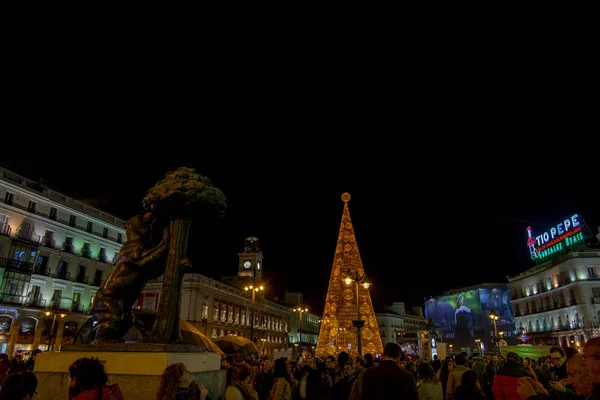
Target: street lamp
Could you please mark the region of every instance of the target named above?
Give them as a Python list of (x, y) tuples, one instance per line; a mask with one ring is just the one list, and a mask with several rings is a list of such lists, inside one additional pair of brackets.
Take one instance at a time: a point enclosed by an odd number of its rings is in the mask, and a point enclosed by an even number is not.
[(481, 356), (481, 343), (480, 345), (481, 339), (475, 339), (476, 344), (477, 342), (479, 356)]
[(360, 318), (359, 286), (362, 285), (367, 291), (371, 283), (367, 279), (366, 274), (359, 275), (358, 271), (354, 274), (349, 270), (346, 271), (346, 276), (343, 281), (348, 286), (355, 282), (356, 292), (355, 291), (356, 299), (356, 305), (357, 319), (352, 321), (352, 325), (357, 328), (357, 342), (358, 354), (362, 355), (361, 337), (360, 330), (363, 326), (364, 328), (365, 321)]
[(244, 287), (245, 292), (250, 290), (252, 293), (252, 320), (251, 324), (250, 337), (251, 341), (254, 341), (253, 333), (255, 321), (254, 302), (255, 304), (255, 294), (260, 291), (264, 291), (264, 286), (262, 285), (249, 285)]
[(48, 351), (52, 351), (53, 349), (53, 343), (51, 343), (51, 339), (55, 338), (54, 332), (54, 328), (56, 321), (57, 315), (59, 315), (61, 319), (65, 318), (67, 314), (63, 313), (59, 313), (56, 311), (52, 311), (48, 310), (43, 313), (48, 317), (52, 314), (54, 314), (51, 326), (51, 328), (47, 336), (48, 346)]
[(299, 326), (298, 330), (299, 334), (299, 339), (297, 340), (301, 343), (302, 343), (302, 339), (301, 335), (302, 331), (302, 313), (304, 312), (308, 312), (308, 309), (309, 308), (300, 306), (300, 307), (293, 309), (294, 312), (298, 312), (299, 314)]
[(496, 346), (498, 344), (497, 329), (497, 324), (496, 322), (499, 318), (499, 316), (492, 310), (489, 315), (489, 318), (493, 320), (494, 332), (494, 341), (496, 342)]
[(452, 352), (453, 344), (449, 344), (450, 350), (450, 354), (452, 354)]

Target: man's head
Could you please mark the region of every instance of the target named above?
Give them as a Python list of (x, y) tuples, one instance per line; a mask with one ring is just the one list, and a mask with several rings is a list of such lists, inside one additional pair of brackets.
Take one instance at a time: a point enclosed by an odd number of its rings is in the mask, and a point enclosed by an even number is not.
[(455, 363), (458, 365), (462, 365), (464, 366), (466, 362), (466, 357), (462, 354), (457, 354), (455, 357)]
[(554, 346), (550, 350), (549, 354), (552, 362), (553, 362), (556, 367), (561, 367), (566, 361), (566, 356), (564, 351), (562, 348)]
[(390, 342), (385, 345), (384, 351), (382, 357), (383, 360), (390, 360), (395, 361), (397, 362), (401, 355), (402, 351), (399, 345), (395, 343)]
[(576, 354), (571, 356), (567, 362), (566, 366), (567, 372), (567, 379), (566, 384), (571, 385), (578, 395), (583, 397), (587, 394), (589, 386), (589, 377), (587, 374), (583, 365), (584, 364), (582, 355)]
[(591, 379), (591, 383), (592, 387), (596, 386), (600, 381), (600, 337), (595, 337), (587, 341), (583, 349), (583, 355), (584, 365), (588, 375)]
[(34, 349), (31, 354), (31, 359), (35, 361), (36, 358), (38, 354), (42, 352), (42, 350), (40, 349)]

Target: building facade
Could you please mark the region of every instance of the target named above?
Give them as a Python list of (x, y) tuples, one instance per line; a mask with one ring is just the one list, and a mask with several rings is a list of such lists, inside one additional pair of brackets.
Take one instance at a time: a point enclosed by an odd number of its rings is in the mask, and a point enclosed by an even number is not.
[(551, 261), (536, 266), (514, 277), (508, 277), (512, 306), (515, 312), (515, 326), (518, 334), (528, 334), (533, 344), (538, 344), (580, 347), (590, 338), (600, 336), (600, 249), (583, 248)]
[(0, 352), (13, 355), (19, 352), (26, 356), (32, 349), (58, 350), (61, 344), (71, 344), (77, 330), (90, 316), (90, 304), (94, 295), (113, 268), (115, 258), (125, 239), (124, 221), (85, 203), (55, 191), (45, 185), (28, 179), (5, 169), (0, 168)]
[(286, 290), (284, 297), (284, 304), (293, 311), (290, 317), (290, 324), (289, 343), (296, 347), (296, 353), (301, 354), (309, 353), (314, 355), (318, 339), (320, 324), (320, 319), (317, 315), (310, 313), (309, 309), (305, 304), (303, 300), (303, 294), (299, 292), (290, 292)]
[(376, 313), (381, 338), (384, 345), (391, 342), (399, 344), (405, 354), (412, 355), (417, 355), (424, 358), (423, 347), (420, 340), (421, 331), (425, 329), (426, 323), (422, 307), (413, 307), (410, 311), (406, 311), (404, 302), (394, 302), (392, 305), (386, 306), (381, 310)]
[[(273, 356), (274, 351), (289, 348), (290, 320), (292, 309), (266, 298), (263, 284), (257, 278), (262, 279), (262, 253), (258, 247), (258, 241), (248, 240), (256, 238), (247, 238), (245, 251), (239, 254), (239, 268), (238, 275), (233, 277), (225, 277), (224, 281), (216, 280), (200, 274), (188, 274), (184, 275), (181, 311), (181, 319), (189, 322), (210, 338), (214, 339), (231, 334), (251, 338), (257, 345), (263, 355)], [(162, 277), (147, 283), (136, 305), (138, 309), (157, 310), (161, 295)], [(251, 286), (254, 288), (263, 287), (263, 291), (245, 290)]]

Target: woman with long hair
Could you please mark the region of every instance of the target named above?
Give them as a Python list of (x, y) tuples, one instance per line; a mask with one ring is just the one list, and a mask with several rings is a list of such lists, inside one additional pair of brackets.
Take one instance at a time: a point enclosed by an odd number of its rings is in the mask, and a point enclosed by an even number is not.
[(175, 363), (166, 367), (161, 377), (157, 394), (157, 400), (211, 400), (207, 397), (208, 391), (203, 385), (199, 385), (192, 379), (191, 374), (187, 369), (183, 363)]
[(418, 365), (417, 371), (418, 381), (417, 379), (418, 387), (418, 400), (443, 400), (443, 395), (442, 386), (432, 366), (427, 362), (423, 362)]
[(293, 379), (288, 369), (287, 365), (288, 363), (287, 358), (280, 358), (275, 361), (273, 371), (273, 386), (270, 393), (270, 399), (275, 400), (292, 400), (292, 389), (296, 383)]
[(440, 369), (438, 373), (440, 382), (442, 386), (443, 398), (446, 398), (446, 388), (448, 380), (449, 372), (453, 369), (454, 365), (454, 362), (450, 359), (445, 359), (442, 363)]
[(472, 370), (467, 370), (469, 371), (465, 371), (461, 377), (461, 385), (457, 387), (455, 391), (453, 400), (484, 400), (483, 392), (482, 392), (476, 372)]
[(21, 371), (7, 376), (4, 380), (2, 386), (0, 393), (0, 400), (26, 400), (33, 399), (36, 393), (38, 382), (37, 378), (32, 371)]
[(70, 400), (124, 400), (118, 384), (108, 384), (108, 379), (104, 367), (104, 362), (94, 357), (90, 358), (84, 357), (73, 362), (69, 367), (69, 374), (70, 378), (68, 387)]
[(259, 400), (258, 393), (253, 389), (252, 384), (254, 375), (252, 367), (247, 362), (243, 361), (235, 364), (232, 374), (230, 382), (226, 390), (225, 396), (225, 400)]

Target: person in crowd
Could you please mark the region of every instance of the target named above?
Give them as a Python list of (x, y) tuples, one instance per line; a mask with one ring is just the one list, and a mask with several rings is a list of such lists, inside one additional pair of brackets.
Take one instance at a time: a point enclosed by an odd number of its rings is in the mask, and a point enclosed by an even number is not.
[(233, 368), (235, 364), (235, 357), (231, 355), (229, 355), (222, 359), (221, 365), (221, 369), (226, 369), (226, 385), (229, 385), (232, 376), (233, 370)]
[(22, 369), (32, 371), (34, 370), (35, 361), (38, 354), (42, 352), (42, 350), (40, 349), (34, 349), (31, 353), (30, 358), (29, 358), (26, 363), (25, 361), (24, 368)]
[(446, 396), (446, 391), (449, 373), (453, 370), (454, 366), (454, 361), (451, 359), (444, 359), (442, 362), (440, 369), (438, 372), (438, 376), (441, 384), (442, 386), (443, 397), (445, 400)]
[(461, 380), (462, 374), (468, 370), (470, 370), (465, 366), (466, 360), (465, 354), (456, 354), (454, 359), (456, 366), (449, 372), (448, 379), (446, 386), (446, 399), (452, 399), (456, 388), (460, 386), (462, 381)]
[(334, 385), (333, 390), (335, 399), (348, 400), (350, 394), (350, 390), (353, 382), (354, 374), (354, 368), (351, 362), (347, 361), (342, 370), (342, 378), (337, 381)]
[(4, 380), (9, 374), (12, 364), (8, 358), (3, 358), (1, 359), (0, 360), (0, 387), (1, 389), (2, 383)]
[(496, 372), (492, 389), (494, 400), (520, 400), (520, 396), (517, 391), (517, 382), (520, 377), (528, 377), (534, 379), (534, 377), (520, 362), (520, 358), (518, 354), (514, 352), (509, 352), (506, 356), (506, 364)]
[(333, 382), (330, 374), (327, 369), (327, 365), (324, 361), (320, 360), (316, 362), (316, 377), (319, 381), (319, 390), (320, 400), (331, 400), (333, 395)]
[(590, 389), (588, 393), (588, 400), (600, 400), (600, 337), (596, 337), (588, 340), (584, 345), (583, 352), (584, 367), (590, 380), (589, 383)]
[(363, 374), (366, 370), (366, 364), (365, 359), (362, 355), (358, 355), (355, 360), (355, 371), (350, 393), (349, 400), (361, 400), (362, 396), (362, 382)]
[(232, 374), (230, 382), (226, 390), (225, 396), (225, 400), (259, 400), (258, 393), (253, 389), (252, 384), (253, 372), (252, 368), (248, 362), (243, 361), (235, 364)]
[(494, 354), (491, 359), (485, 367), (485, 371), (483, 377), (483, 382), (484, 384), (483, 389), (485, 397), (489, 399), (493, 399), (492, 389), (495, 377), (497, 370), (501, 368), (498, 355)]
[(434, 370), (433, 366), (427, 362), (423, 362), (418, 365), (417, 371), (418, 381), (417, 379), (418, 393), (418, 400), (443, 400), (443, 395), (442, 386), (437, 375)]
[(28, 400), (33, 399), (36, 394), (38, 382), (37, 378), (32, 371), (21, 371), (7, 376), (3, 382), (2, 387), (0, 390), (0, 400)]
[(433, 357), (433, 359), (431, 362), (431, 364), (436, 374), (438, 374), (437, 373), (441, 367), (441, 361), (436, 353)]
[(275, 361), (273, 369), (273, 386), (269, 395), (271, 400), (292, 400), (293, 389), (297, 383), (293, 379), (287, 365), (287, 358), (280, 358)]
[(271, 389), (273, 384), (272, 363), (270, 359), (264, 359), (261, 364), (261, 367), (255, 378), (255, 387), (260, 399), (266, 399)]
[(365, 365), (366, 369), (370, 368), (374, 366), (374, 361), (373, 356), (371, 353), (367, 353), (364, 355)]
[(567, 377), (566, 364), (567, 358), (564, 350), (560, 347), (554, 346), (549, 351), (551, 361), (553, 366), (550, 371), (550, 380), (555, 381), (565, 380)]
[(124, 400), (120, 388), (118, 384), (108, 384), (108, 378), (105, 371), (103, 362), (96, 358), (83, 357), (73, 362), (69, 367), (69, 373), (70, 379), (68, 388), (70, 400), (94, 400), (98, 399), (107, 400)]
[(402, 351), (398, 344), (390, 342), (385, 345), (382, 360), (379, 365), (368, 369), (363, 373), (363, 391), (362, 400), (370, 400), (396, 398), (407, 400), (418, 400), (418, 395), (416, 389), (415, 377), (411, 373), (400, 368), (398, 364)]
[(175, 363), (166, 367), (161, 377), (157, 394), (157, 400), (211, 400), (208, 396), (208, 391), (203, 385), (199, 385), (192, 379), (191, 374), (183, 363)]
[(461, 385), (456, 388), (454, 395), (453, 400), (484, 400), (484, 396), (479, 382), (479, 378), (476, 372), (472, 370), (468, 370), (463, 373), (461, 377)]

